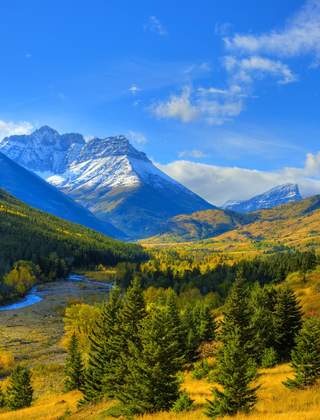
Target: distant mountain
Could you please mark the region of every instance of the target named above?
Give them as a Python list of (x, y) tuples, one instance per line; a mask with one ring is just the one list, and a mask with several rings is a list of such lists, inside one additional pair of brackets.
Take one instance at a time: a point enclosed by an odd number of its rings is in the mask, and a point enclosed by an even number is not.
[(37, 173), (49, 182), (87, 208), (100, 219), (111, 223), (132, 238), (140, 238), (150, 236), (161, 232), (168, 219), (179, 214), (188, 214), (201, 210), (213, 209), (213, 206), (156, 168), (143, 152), (136, 150), (124, 136), (120, 136), (104, 138), (94, 138), (87, 143), (80, 134), (61, 134), (49, 127), (45, 126), (29, 135), (7, 137), (0, 142), (0, 150), (12, 159), (24, 167)]
[(294, 202), (302, 200), (302, 196), (301, 195), (297, 184), (288, 183), (283, 185), (277, 186), (273, 188), (262, 194), (255, 196), (248, 200), (240, 201), (229, 201), (225, 203), (222, 207), (224, 209), (230, 210), (241, 213), (247, 213), (263, 209), (267, 209), (284, 204), (290, 202)]
[(22, 167), (0, 152), (0, 187), (22, 201), (33, 207), (70, 221), (76, 223), (80, 224), (112, 237), (122, 237), (125, 235), (110, 224), (100, 221), (91, 213), (80, 205), (35, 174)]
[(253, 220), (255, 218), (249, 216), (219, 209), (215, 209), (196, 212), (189, 215), (179, 215), (174, 217), (169, 220), (163, 232), (158, 235), (152, 237), (144, 240), (145, 243), (157, 243), (180, 242), (198, 241), (219, 235), (225, 232), (232, 230)]

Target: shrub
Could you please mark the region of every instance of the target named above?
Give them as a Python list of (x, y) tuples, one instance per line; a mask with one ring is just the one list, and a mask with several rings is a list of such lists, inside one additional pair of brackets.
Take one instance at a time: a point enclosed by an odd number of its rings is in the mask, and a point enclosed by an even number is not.
[(14, 365), (14, 357), (12, 353), (8, 351), (0, 350), (0, 374), (3, 375), (8, 373), (9, 372), (10, 372)]
[(200, 380), (204, 378), (208, 375), (210, 369), (207, 360), (202, 360), (195, 363), (194, 364), (194, 368), (191, 373), (192, 378), (195, 379)]
[(264, 368), (269, 368), (273, 367), (277, 364), (278, 360), (278, 357), (276, 351), (273, 349), (275, 348), (269, 347), (271, 348), (266, 348), (263, 353), (261, 360), (261, 367)]
[(193, 408), (193, 404), (194, 402), (189, 396), (187, 392), (183, 391), (184, 392), (181, 392), (179, 397), (174, 404), (172, 408), (172, 411), (177, 413), (182, 412), (189, 411)]

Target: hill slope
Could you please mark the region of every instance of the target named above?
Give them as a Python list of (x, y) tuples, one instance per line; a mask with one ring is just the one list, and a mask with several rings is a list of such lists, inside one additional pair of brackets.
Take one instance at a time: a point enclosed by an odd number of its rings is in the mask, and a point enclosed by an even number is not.
[(132, 238), (138, 238), (150, 236), (162, 231), (165, 222), (169, 218), (179, 214), (187, 214), (200, 210), (213, 209), (213, 206), (156, 168), (145, 154), (135, 149), (124, 136), (101, 138), (95, 138), (87, 142), (78, 134), (61, 134), (49, 127), (43, 127), (29, 135), (7, 137), (0, 142), (0, 150), (21, 165), (30, 170), (34, 171), (95, 214), (99, 218), (104, 221), (109, 221)]
[(43, 258), (47, 258), (53, 252), (70, 264), (74, 267), (88, 266), (98, 264), (115, 264), (120, 261), (138, 261), (145, 258), (145, 254), (141, 247), (137, 245), (124, 243), (107, 237), (94, 231), (58, 218), (49, 214), (41, 212), (28, 206), (0, 189), (0, 272), (6, 272), (15, 261), (22, 259), (33, 261), (38, 264)]
[(22, 167), (0, 152), (0, 187), (24, 202), (31, 206), (78, 224), (84, 225), (90, 228), (110, 236), (117, 237), (125, 236), (117, 229), (110, 224), (99, 220), (89, 211), (65, 195), (36, 175)]

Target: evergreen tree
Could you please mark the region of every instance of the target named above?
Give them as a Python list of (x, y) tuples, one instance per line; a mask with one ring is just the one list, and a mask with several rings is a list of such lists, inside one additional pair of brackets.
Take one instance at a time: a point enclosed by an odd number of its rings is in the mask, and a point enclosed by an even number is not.
[(18, 365), (14, 370), (10, 378), (10, 382), (8, 387), (6, 396), (7, 404), (10, 408), (14, 410), (19, 409), (30, 406), (32, 402), (33, 394), (33, 390), (31, 385), (30, 374), (28, 369)]
[(301, 307), (293, 291), (289, 288), (285, 287), (278, 292), (277, 300), (274, 311), (274, 320), (275, 342), (274, 347), (281, 361), (286, 361), (290, 359), (290, 355), (295, 343), (295, 338), (301, 329), (302, 321), (302, 314)]
[(221, 331), (220, 335), (223, 342), (225, 343), (230, 335), (232, 336), (235, 327), (237, 327), (240, 341), (242, 346), (246, 347), (246, 349), (251, 351), (253, 345), (252, 341), (253, 337), (253, 332), (251, 326), (251, 318), (252, 314), (249, 303), (248, 292), (243, 275), (242, 271), (239, 271), (236, 279), (231, 289), (226, 302), (223, 314), (223, 319), (221, 323)]
[(131, 356), (128, 343), (131, 342), (138, 348), (140, 343), (139, 330), (140, 324), (146, 315), (145, 305), (142, 288), (139, 279), (135, 278), (126, 292), (121, 306), (118, 313), (117, 322), (114, 326), (112, 339), (108, 341), (109, 350), (113, 355), (108, 367), (105, 371), (103, 385), (105, 394), (111, 397), (118, 394), (121, 388), (126, 386), (126, 377), (128, 370), (128, 362)]
[(5, 396), (1, 388), (0, 389), (0, 408), (4, 407), (6, 402), (5, 400)]
[(79, 348), (78, 339), (74, 333), (71, 338), (68, 350), (68, 355), (66, 360), (65, 371), (65, 390), (69, 391), (81, 388), (83, 381), (83, 365)]
[(228, 338), (224, 342), (223, 346), (218, 355), (215, 376), (215, 381), (223, 387), (222, 391), (215, 388), (212, 391), (214, 398), (212, 401), (208, 401), (207, 408), (205, 414), (209, 417), (213, 419), (219, 416), (229, 415), (233, 415), (240, 411), (246, 412), (253, 408), (257, 400), (256, 393), (258, 387), (250, 387), (251, 383), (256, 379), (256, 370), (254, 361), (249, 355), (243, 343), (242, 332), (238, 326), (234, 326), (234, 329), (228, 334)]
[(166, 308), (156, 308), (141, 322), (139, 330), (139, 343), (132, 341), (128, 342), (131, 356), (128, 360), (125, 386), (120, 387), (117, 397), (123, 405), (127, 414), (143, 414), (141, 413), (169, 410), (179, 397), (179, 381), (177, 377), (177, 372), (181, 369), (183, 361), (181, 354), (179, 339), (179, 328), (172, 323), (171, 311)]
[(301, 387), (307, 387), (314, 384), (320, 377), (320, 320), (317, 318), (308, 318), (305, 322), (299, 334), (296, 339), (296, 345), (291, 354), (291, 364), (295, 371), (295, 375), (294, 379), (289, 379), (284, 383), (288, 388)]
[(89, 337), (91, 344), (88, 361), (88, 365), (84, 377), (82, 389), (84, 396), (82, 403), (87, 402), (99, 401), (104, 395), (104, 379), (106, 372), (113, 360), (118, 357), (110, 343), (117, 338), (115, 333), (118, 321), (118, 316), (121, 305), (121, 293), (119, 287), (113, 287), (109, 293), (108, 302), (104, 304), (101, 316), (92, 331)]

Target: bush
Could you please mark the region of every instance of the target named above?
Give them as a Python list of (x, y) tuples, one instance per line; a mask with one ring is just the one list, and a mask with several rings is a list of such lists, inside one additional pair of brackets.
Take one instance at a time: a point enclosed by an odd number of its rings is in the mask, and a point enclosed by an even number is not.
[(14, 365), (14, 357), (12, 353), (8, 351), (5, 351), (0, 349), (0, 375), (4, 375), (9, 373), (12, 369)]
[(207, 360), (202, 360), (195, 363), (194, 364), (194, 368), (191, 373), (192, 378), (195, 379), (200, 380), (206, 377), (208, 374), (210, 370)]
[(271, 348), (266, 348), (263, 353), (261, 360), (261, 367), (264, 368), (269, 368), (273, 367), (277, 364), (278, 360), (277, 354), (273, 347), (269, 347)]
[(181, 392), (179, 397), (174, 404), (172, 408), (172, 411), (177, 413), (182, 412), (189, 411), (193, 408), (193, 404), (194, 402), (189, 396), (187, 392), (183, 391), (184, 392)]

